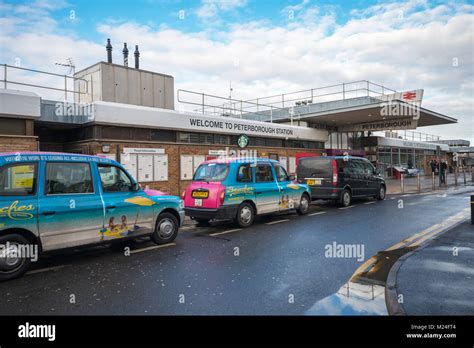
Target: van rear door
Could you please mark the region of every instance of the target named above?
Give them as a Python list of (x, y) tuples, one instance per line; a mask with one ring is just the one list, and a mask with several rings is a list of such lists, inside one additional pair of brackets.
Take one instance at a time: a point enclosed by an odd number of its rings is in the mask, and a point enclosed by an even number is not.
[(298, 180), (301, 183), (305, 183), (311, 188), (312, 196), (322, 198), (330, 196), (333, 188), (333, 158), (319, 157), (306, 157), (299, 160), (297, 172)]

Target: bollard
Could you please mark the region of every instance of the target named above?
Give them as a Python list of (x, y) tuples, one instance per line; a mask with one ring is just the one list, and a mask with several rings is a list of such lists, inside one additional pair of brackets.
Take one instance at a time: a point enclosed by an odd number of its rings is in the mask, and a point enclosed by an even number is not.
[(471, 224), (474, 224), (474, 195), (471, 195), (470, 203), (471, 207)]
[(454, 170), (455, 187), (456, 186), (458, 185), (458, 167), (456, 166)]
[(401, 191), (402, 195), (404, 192), (404, 176), (406, 175), (402, 174), (401, 173), (400, 179)]
[(435, 174), (436, 173), (432, 172), (432, 190), (434, 191), (436, 190), (435, 183)]
[(421, 186), (420, 173), (417, 173), (417, 192), (420, 193), (421, 193)]
[(466, 172), (464, 167), (463, 170), (463, 175), (464, 185), (466, 186), (467, 185)]

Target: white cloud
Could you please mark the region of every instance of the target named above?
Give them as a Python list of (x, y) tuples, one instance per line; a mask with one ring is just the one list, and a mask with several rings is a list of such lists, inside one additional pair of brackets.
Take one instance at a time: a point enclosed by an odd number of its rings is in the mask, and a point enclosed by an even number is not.
[[(468, 138), (474, 143), (473, 121), (474, 97), (474, 63), (473, 59), (474, 23), (473, 6), (453, 3), (430, 6), (425, 1), (415, 0), (400, 3), (382, 3), (362, 11), (353, 11), (353, 18), (344, 24), (337, 24), (336, 12), (319, 10), (306, 4), (293, 21), (278, 26), (268, 21), (236, 23), (210, 31), (190, 33), (163, 25), (157, 28), (132, 22), (98, 25), (97, 30), (105, 38), (98, 43), (59, 32), (55, 21), (49, 17), (33, 18), (12, 15), (0, 20), (0, 26), (7, 28), (0, 33), (0, 60), (10, 63), (17, 56), (22, 57), (23, 65), (50, 70), (55, 62), (72, 56), (79, 69), (105, 58), (104, 39), (110, 37), (114, 46), (114, 62), (121, 62), (121, 44), (126, 41), (130, 47), (140, 44), (142, 68), (175, 75), (175, 87), (227, 96), (230, 79), (234, 88), (233, 97), (246, 99), (357, 80), (369, 80), (399, 90), (425, 88), (424, 106), (459, 119), (459, 124), (418, 130), (438, 133), (447, 138)], [(242, 1), (232, 2), (206, 2), (220, 11), (242, 6)]]
[(246, 0), (202, 0), (201, 6), (196, 11), (197, 15), (201, 18), (205, 18), (216, 17), (220, 11), (224, 12), (236, 9), (245, 6), (247, 2)]

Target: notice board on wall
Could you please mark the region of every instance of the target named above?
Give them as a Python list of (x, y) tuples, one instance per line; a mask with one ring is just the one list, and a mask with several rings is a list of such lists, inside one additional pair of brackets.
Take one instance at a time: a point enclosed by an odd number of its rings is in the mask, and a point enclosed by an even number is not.
[(138, 181), (141, 182), (151, 182), (154, 180), (153, 175), (153, 155), (145, 154), (138, 154)]
[(194, 174), (193, 161), (193, 156), (191, 155), (181, 155), (180, 162), (180, 169), (181, 167), (180, 174), (180, 179), (183, 180), (192, 180), (193, 174)]
[(167, 154), (164, 154), (160, 155), (154, 155), (154, 181), (168, 181), (168, 156)]

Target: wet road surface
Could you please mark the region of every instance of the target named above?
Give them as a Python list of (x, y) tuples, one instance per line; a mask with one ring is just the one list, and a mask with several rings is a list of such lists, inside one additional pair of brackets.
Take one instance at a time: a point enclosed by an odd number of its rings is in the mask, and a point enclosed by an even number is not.
[[(42, 258), (29, 273), (22, 278), (0, 283), (0, 315), (86, 314), (124, 315), (139, 314), (235, 314), (311, 314), (310, 310), (319, 301), (334, 294), (346, 283), (357, 268), (372, 256), (398, 242), (448, 218), (469, 206), (469, 193), (463, 189), (422, 195), (388, 196), (385, 201), (365, 200), (355, 201), (351, 208), (342, 209), (331, 203), (316, 202), (307, 216), (292, 214), (261, 216), (251, 228), (241, 229), (230, 223), (222, 223), (209, 227), (184, 226), (174, 244), (158, 248), (147, 239), (128, 243), (133, 252), (128, 256), (124, 255), (123, 246), (117, 247), (102, 246), (59, 253)], [(326, 257), (326, 245), (354, 244), (363, 247), (364, 257)]]

